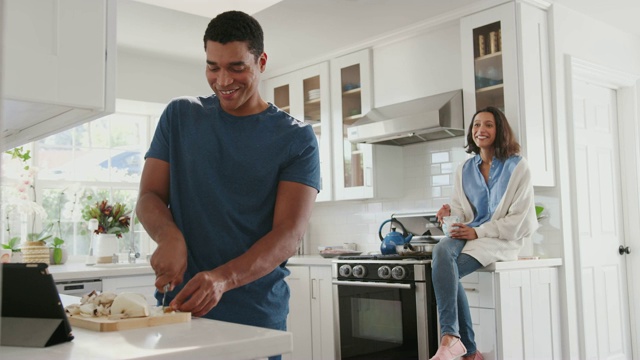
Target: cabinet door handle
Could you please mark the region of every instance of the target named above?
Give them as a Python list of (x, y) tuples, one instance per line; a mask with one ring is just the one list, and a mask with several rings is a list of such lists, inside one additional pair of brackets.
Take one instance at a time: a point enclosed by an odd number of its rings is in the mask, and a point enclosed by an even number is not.
[(311, 279), (311, 298), (315, 300), (316, 299), (316, 295), (317, 279)]
[(477, 292), (479, 291), (475, 288), (464, 288), (465, 291), (472, 292)]

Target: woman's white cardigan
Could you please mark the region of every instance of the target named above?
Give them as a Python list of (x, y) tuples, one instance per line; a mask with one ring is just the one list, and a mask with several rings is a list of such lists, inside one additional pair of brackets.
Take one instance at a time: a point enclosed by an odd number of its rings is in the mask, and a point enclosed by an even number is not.
[[(517, 260), (518, 254), (525, 241), (529, 241), (538, 226), (535, 209), (534, 195), (530, 171), (526, 159), (522, 158), (513, 171), (505, 192), (490, 221), (474, 228), (479, 238), (472, 240), (468, 240), (462, 252), (472, 256), (485, 266), (497, 261), (504, 261)], [(462, 223), (470, 223), (474, 218), (472, 207), (463, 191), (462, 180), (462, 165), (457, 169), (451, 206), (451, 213), (460, 217)]]

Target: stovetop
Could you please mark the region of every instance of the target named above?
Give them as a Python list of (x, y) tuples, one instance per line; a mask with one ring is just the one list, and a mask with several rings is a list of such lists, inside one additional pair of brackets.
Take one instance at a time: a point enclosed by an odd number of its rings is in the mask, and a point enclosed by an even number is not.
[(336, 257), (339, 260), (369, 260), (390, 261), (403, 260), (401, 261), (422, 260), (431, 260), (431, 255), (424, 254), (422, 255), (409, 255), (387, 254), (389, 255), (381, 254), (367, 254), (365, 255), (344, 255)]

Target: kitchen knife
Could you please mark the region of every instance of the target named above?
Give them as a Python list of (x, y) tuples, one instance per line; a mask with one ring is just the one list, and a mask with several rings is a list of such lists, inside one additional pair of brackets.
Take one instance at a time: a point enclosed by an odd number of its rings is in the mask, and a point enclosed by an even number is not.
[(162, 308), (163, 312), (164, 312), (166, 305), (166, 301), (167, 291), (168, 293), (170, 286), (170, 282), (163, 287)]

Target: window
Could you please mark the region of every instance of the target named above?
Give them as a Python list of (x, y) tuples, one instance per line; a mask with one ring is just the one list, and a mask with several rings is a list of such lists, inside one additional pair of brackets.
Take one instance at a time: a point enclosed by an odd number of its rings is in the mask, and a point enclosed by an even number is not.
[[(21, 159), (16, 159), (5, 153), (2, 159), (2, 243), (8, 243), (9, 239), (19, 236), (23, 242), (29, 233), (38, 233), (44, 230), (63, 239), (71, 255), (88, 255), (91, 236), (81, 210), (87, 205), (106, 199), (111, 203), (120, 202), (126, 204), (128, 210), (133, 210), (137, 196), (144, 155), (148, 148), (160, 114), (165, 105), (118, 100), (116, 104), (116, 113), (64, 131), (24, 146), (23, 151), (30, 151), (31, 157), (26, 163), (30, 166), (27, 171)], [(132, 243), (136, 251), (149, 255), (156, 247), (133, 215), (132, 228), (120, 240), (120, 252), (130, 252)]]

